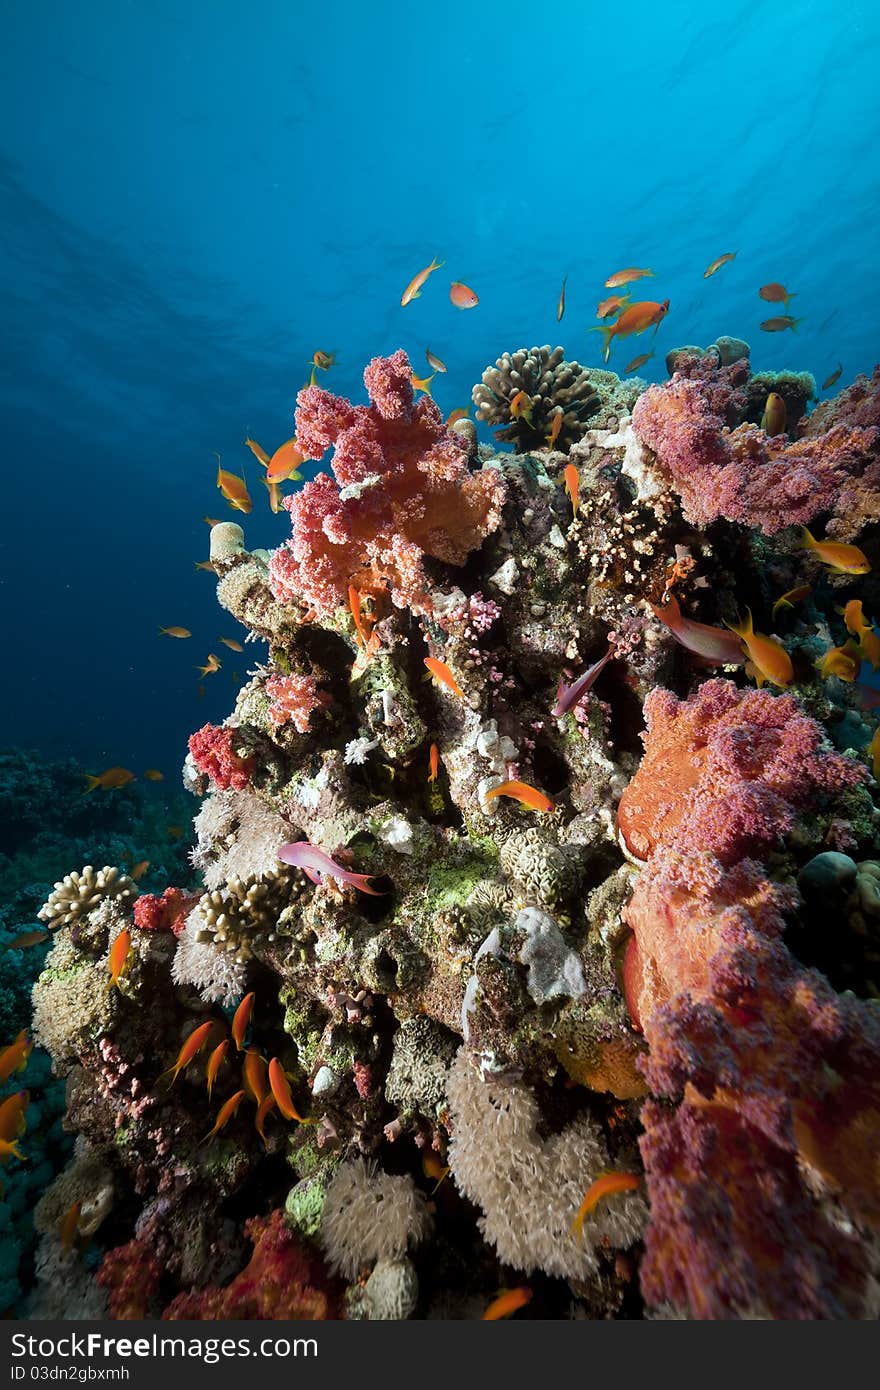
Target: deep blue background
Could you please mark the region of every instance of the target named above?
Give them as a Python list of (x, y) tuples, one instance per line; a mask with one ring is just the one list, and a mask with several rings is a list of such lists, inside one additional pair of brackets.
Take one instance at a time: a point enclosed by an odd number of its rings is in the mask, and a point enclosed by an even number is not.
[[(245, 528), (249, 545), (276, 545), (288, 532), (286, 516), (273, 517), (243, 439), (248, 430), (270, 450), (290, 434), (294, 398), (315, 348), (339, 353), (326, 385), (362, 400), (361, 370), (370, 356), (404, 346), (420, 370), (428, 345), (450, 365), (435, 394), (444, 411), (465, 403), (484, 366), (506, 348), (558, 340), (579, 361), (600, 363), (600, 336), (587, 334), (606, 275), (631, 263), (655, 268), (647, 297), (672, 299), (646, 374), (658, 380), (667, 348), (731, 332), (752, 342), (754, 369), (797, 366), (824, 378), (842, 360), (844, 384), (876, 357), (880, 5), (727, 0), (723, 6), (632, 0), (628, 4), (584, 3), (419, 6), (394, 0), (307, 5), (297, 0), (136, 0), (3, 0), (0, 52), (0, 306), (2, 310), (2, 739), (75, 754), (91, 765), (179, 767), (188, 731), (231, 707), (231, 669), (248, 663), (217, 645), (219, 635), (244, 636), (214, 604), (212, 578), (192, 568), (208, 551), (203, 514), (230, 515), (214, 487), (215, 449), (232, 469), (245, 465), (256, 507)], [(805, 318), (796, 336), (761, 334), (757, 324), (773, 312), (755, 293), (769, 279), (798, 291), (790, 311)], [(398, 306), (405, 283), (436, 254), (447, 262), (414, 305)], [(225, 660), (199, 703), (194, 665), (211, 648)], [(477, 289), (480, 307), (462, 314), (446, 298), (451, 277)], [(159, 623), (193, 628), (189, 643), (157, 639)], [(722, 251), (740, 253), (709, 282), (701, 272)], [(559, 283), (569, 273), (565, 322), (554, 321)], [(628, 340), (611, 357), (618, 371), (642, 346)]]

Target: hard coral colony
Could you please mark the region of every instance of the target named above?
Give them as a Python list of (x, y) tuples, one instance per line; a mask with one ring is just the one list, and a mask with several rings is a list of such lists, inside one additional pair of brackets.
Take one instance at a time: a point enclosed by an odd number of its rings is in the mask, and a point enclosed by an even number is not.
[[(219, 604), (269, 645), (269, 663), (252, 671), (225, 723), (192, 734), (183, 782), (200, 799), (192, 859), (202, 881), (144, 894), (109, 868), (68, 875), (41, 914), (55, 939), (34, 991), (33, 1035), (67, 1083), (67, 1125), (78, 1135), (74, 1156), (40, 1203), (37, 1308), (57, 1308), (59, 1280), (73, 1302), (115, 1318), (474, 1317), (842, 1318), (876, 1316), (880, 1170), (880, 894), (870, 692), (880, 553), (880, 373), (807, 414), (798, 381), (754, 378), (745, 345), (673, 354), (671, 380), (655, 387), (568, 362), (548, 347), (505, 354), (473, 390), (480, 420), (496, 423), (517, 453), (479, 445), (470, 420), (449, 429), (401, 350), (366, 367), (367, 406), (307, 385), (296, 403), (297, 451), (327, 465), (284, 502), (293, 531), (267, 559), (229, 522), (211, 532)], [(77, 1200), (79, 1229), (102, 1254), (96, 1280), (58, 1223)], [(832, 547), (857, 548), (866, 563), (846, 572), (805, 541), (804, 526)], [(757, 423), (771, 390), (786, 402), (787, 430), (769, 435)], [(850, 666), (824, 663), (828, 648), (850, 642)], [(111, 990), (105, 981), (123, 942), (127, 956)]]

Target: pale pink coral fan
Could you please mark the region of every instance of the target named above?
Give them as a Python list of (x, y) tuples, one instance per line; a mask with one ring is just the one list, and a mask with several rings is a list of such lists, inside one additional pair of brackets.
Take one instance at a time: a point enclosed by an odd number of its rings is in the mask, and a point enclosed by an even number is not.
[(470, 473), (464, 444), (446, 428), (436, 404), (426, 396), (414, 403), (409, 359), (401, 349), (388, 358), (373, 358), (363, 374), (372, 404), (358, 407), (313, 385), (299, 392), (296, 416), (297, 443), (306, 457), (319, 458), (333, 445), (332, 476), (323, 472), (284, 502), (292, 518), (293, 538), (271, 556), (270, 585), (279, 600), (304, 599), (323, 614), (346, 602), (348, 587), (376, 594), (388, 587), (395, 605), (425, 612), (431, 605), (423, 562), (426, 556), (454, 565), (462, 565), (471, 551), (498, 526), (506, 489), (497, 468)]

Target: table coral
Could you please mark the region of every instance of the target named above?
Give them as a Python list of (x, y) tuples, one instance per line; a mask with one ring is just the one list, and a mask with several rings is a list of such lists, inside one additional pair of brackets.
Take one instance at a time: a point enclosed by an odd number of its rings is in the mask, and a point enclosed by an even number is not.
[(277, 596), (287, 600), (295, 591), (324, 614), (346, 601), (348, 588), (379, 594), (387, 584), (395, 605), (422, 608), (430, 605), (423, 558), (429, 556), (453, 565), (462, 565), (470, 552), (498, 525), (505, 490), (498, 469), (468, 470), (466, 446), (444, 427), (439, 410), (428, 396), (414, 403), (409, 360), (401, 349), (390, 358), (374, 358), (363, 374), (372, 404), (358, 407), (313, 385), (299, 392), (296, 414), (297, 440), (306, 457), (319, 459), (333, 445), (333, 477), (323, 472), (284, 502), (291, 515), (293, 537), (273, 555), (269, 573)]

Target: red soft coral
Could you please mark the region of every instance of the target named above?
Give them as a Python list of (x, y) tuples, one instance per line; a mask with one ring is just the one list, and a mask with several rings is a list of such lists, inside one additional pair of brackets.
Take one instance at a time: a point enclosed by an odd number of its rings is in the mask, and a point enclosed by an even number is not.
[(170, 931), (179, 938), (184, 928), (187, 915), (198, 899), (198, 895), (189, 895), (184, 890), (173, 887), (167, 887), (161, 896), (150, 894), (141, 895), (133, 905), (134, 923), (142, 930)]
[(331, 703), (330, 695), (319, 690), (314, 676), (292, 673), (288, 675), (273, 675), (266, 681), (266, 693), (270, 697), (269, 716), (275, 729), (290, 722), (299, 733), (308, 733), (313, 713), (328, 707)]
[(333, 477), (323, 472), (284, 502), (292, 518), (292, 539), (271, 557), (269, 582), (280, 601), (303, 599), (323, 614), (346, 602), (348, 586), (376, 594), (387, 586), (396, 605), (424, 612), (430, 605), (423, 563), (426, 556), (457, 566), (498, 526), (505, 488), (498, 469), (469, 472), (465, 445), (446, 428), (436, 404), (426, 396), (414, 403), (410, 362), (400, 350), (388, 358), (374, 358), (364, 376), (371, 399), (370, 407), (357, 407), (314, 386), (300, 391), (296, 414), (297, 442), (307, 457), (319, 458), (333, 445)]
[(196, 767), (222, 790), (242, 790), (249, 784), (253, 769), (253, 759), (238, 752), (235, 745), (235, 730), (207, 724), (190, 736), (188, 746)]
[(96, 1276), (96, 1282), (109, 1291), (108, 1306), (110, 1317), (121, 1320), (141, 1320), (152, 1316), (152, 1302), (163, 1277), (163, 1265), (151, 1240), (139, 1237), (124, 1245), (107, 1251)]

